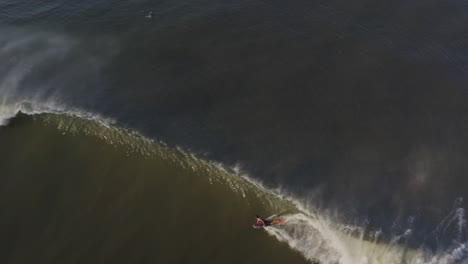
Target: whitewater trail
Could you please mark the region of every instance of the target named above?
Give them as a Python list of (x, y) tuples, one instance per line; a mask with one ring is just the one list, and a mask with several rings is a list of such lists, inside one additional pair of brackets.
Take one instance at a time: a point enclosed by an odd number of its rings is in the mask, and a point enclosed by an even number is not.
[[(402, 234), (394, 236), (388, 243), (380, 240), (380, 231), (375, 232), (364, 239), (365, 232), (364, 228), (343, 225), (334, 223), (332, 219), (328, 219), (319, 214), (311, 215), (306, 212), (281, 216), (285, 221), (284, 225), (265, 228), (266, 233), (280, 241), (286, 243), (293, 249), (299, 252), (309, 261), (324, 264), (468, 264), (468, 241), (454, 241), (453, 245), (447, 249), (434, 252), (426, 248), (422, 245), (418, 248), (407, 248), (403, 242), (411, 236), (411, 229), (405, 230)], [(455, 223), (460, 233), (456, 236), (461, 238), (465, 230), (465, 209), (457, 208), (447, 219), (447, 223), (443, 225), (445, 230)]]

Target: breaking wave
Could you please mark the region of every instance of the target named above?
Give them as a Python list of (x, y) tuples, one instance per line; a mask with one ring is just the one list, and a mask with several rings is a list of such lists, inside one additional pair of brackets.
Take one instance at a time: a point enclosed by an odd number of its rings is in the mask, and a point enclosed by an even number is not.
[[(406, 243), (412, 234), (411, 224), (400, 234), (389, 236), (378, 230), (367, 230), (364, 225), (353, 225), (345, 224), (339, 214), (320, 208), (309, 200), (299, 199), (281, 189), (269, 189), (243, 171), (238, 167), (230, 168), (216, 162), (208, 161), (178, 147), (170, 147), (161, 142), (149, 139), (134, 131), (116, 127), (110, 119), (102, 119), (99, 115), (91, 114), (81, 111), (67, 111), (62, 109), (40, 108), (31, 105), (25, 106), (13, 107), (3, 115), (5, 120), (15, 118), (17, 111), (27, 113), (47, 124), (52, 124), (64, 133), (92, 135), (109, 144), (148, 156), (156, 155), (177, 164), (181, 167), (195, 171), (203, 177), (207, 177), (211, 183), (215, 182), (228, 186), (230, 190), (244, 198), (246, 203), (254, 199), (261, 199), (265, 205), (275, 210), (288, 211), (280, 217), (285, 219), (286, 225), (265, 228), (267, 233), (281, 242), (288, 244), (290, 248), (299, 252), (309, 261), (319, 263), (330, 264), (436, 264), (465, 263), (468, 259), (468, 245), (465, 239), (466, 232), (465, 208), (455, 207), (439, 225), (429, 235), (434, 239), (450, 230), (456, 230), (456, 234), (451, 245), (447, 247), (429, 248), (426, 242), (417, 247), (411, 246)], [(462, 204), (460, 199), (455, 205)]]

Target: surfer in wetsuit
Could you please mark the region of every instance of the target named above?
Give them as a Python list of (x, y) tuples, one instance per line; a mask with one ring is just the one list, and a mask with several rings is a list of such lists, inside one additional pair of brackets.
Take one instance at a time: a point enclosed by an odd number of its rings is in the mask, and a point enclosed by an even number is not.
[(256, 224), (254, 225), (258, 226), (262, 226), (264, 227), (277, 224), (282, 222), (279, 220), (274, 220), (272, 221), (266, 220), (262, 218), (258, 215), (256, 215)]
[(271, 225), (271, 223), (269, 221), (265, 220), (258, 215), (256, 215), (256, 225), (259, 226), (265, 226), (263, 227)]

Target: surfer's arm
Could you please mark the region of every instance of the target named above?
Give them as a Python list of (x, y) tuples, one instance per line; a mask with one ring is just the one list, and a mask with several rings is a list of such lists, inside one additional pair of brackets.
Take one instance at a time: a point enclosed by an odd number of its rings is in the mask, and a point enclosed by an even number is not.
[(257, 226), (260, 222), (264, 227), (265, 225), (265, 223), (262, 219), (258, 219), (257, 222)]

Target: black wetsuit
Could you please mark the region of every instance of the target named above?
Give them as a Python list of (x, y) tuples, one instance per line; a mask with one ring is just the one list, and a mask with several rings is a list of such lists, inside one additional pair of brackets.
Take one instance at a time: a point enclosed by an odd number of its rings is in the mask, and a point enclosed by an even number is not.
[(266, 226), (270, 226), (271, 225), (271, 221), (262, 219), (264, 221), (265, 225)]

